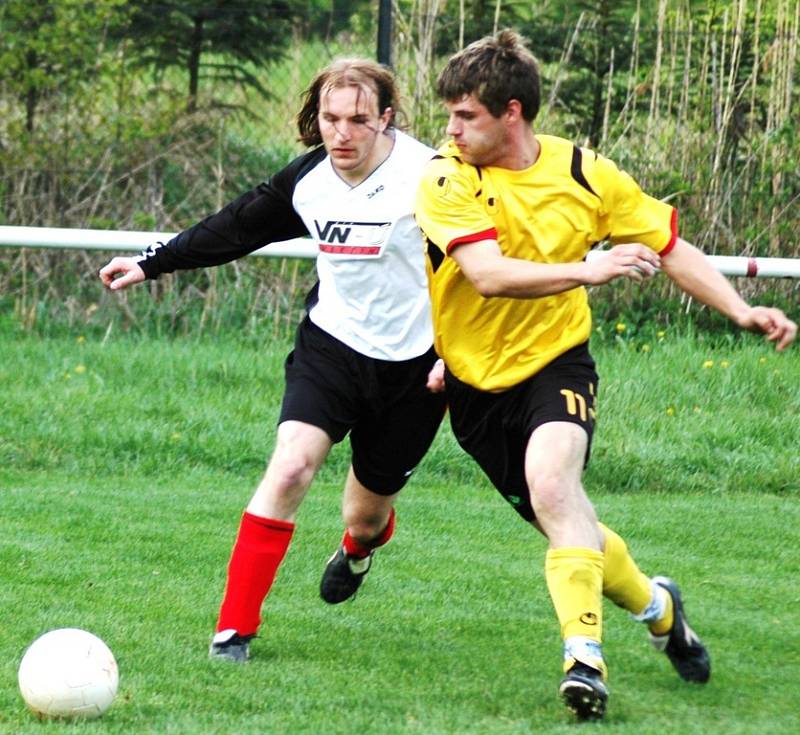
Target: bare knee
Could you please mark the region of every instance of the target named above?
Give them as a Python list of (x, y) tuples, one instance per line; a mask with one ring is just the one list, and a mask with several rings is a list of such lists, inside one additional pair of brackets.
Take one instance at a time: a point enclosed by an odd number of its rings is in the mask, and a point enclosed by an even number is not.
[(267, 482), (278, 494), (292, 494), (298, 492), (305, 492), (312, 480), (318, 468), (318, 464), (313, 457), (299, 448), (282, 448), (278, 447), (272, 457), (262, 484)]
[(532, 505), (536, 514), (537, 518), (562, 518), (568, 514), (570, 507), (570, 497), (574, 495), (576, 491), (565, 478), (551, 472), (542, 471), (529, 474), (528, 481), (530, 489)]
[(250, 512), (267, 517), (292, 521), (296, 512), (303, 500), (320, 464), (319, 457), (296, 446), (278, 445), (270, 461), (267, 470), (247, 508)]
[(530, 479), (532, 503), (537, 520), (553, 546), (572, 545), (602, 549), (602, 534), (598, 526), (595, 511), (580, 482), (567, 479), (551, 473), (543, 473)]

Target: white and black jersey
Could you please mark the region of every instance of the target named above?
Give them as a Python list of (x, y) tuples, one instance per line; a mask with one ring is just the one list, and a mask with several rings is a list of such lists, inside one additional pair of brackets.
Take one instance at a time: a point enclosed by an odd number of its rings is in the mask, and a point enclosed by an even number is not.
[(267, 181), (166, 243), (145, 250), (137, 260), (148, 279), (173, 270), (217, 265), (237, 259), (269, 243), (309, 235), (318, 244), (317, 271), (319, 280), (317, 302), (310, 306), (309, 317), (317, 326), (361, 354), (381, 360), (400, 361), (420, 356), (430, 348), (433, 338), (422, 239), (411, 212), (421, 170), (435, 151), (395, 129), (393, 150), (387, 159), (365, 180), (353, 188), (335, 172), (327, 152), (321, 147), (301, 155)]

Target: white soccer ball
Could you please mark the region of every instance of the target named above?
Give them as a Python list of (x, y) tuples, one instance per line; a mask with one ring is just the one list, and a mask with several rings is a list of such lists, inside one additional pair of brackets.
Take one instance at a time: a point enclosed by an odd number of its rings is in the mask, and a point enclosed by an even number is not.
[(35, 640), (25, 653), (19, 667), (18, 678), (21, 694), (30, 710), (40, 718), (98, 718), (107, 710), (114, 700), (118, 685), (118, 670), (116, 661), (111, 651), (101, 639), (87, 631), (71, 628), (51, 630)]

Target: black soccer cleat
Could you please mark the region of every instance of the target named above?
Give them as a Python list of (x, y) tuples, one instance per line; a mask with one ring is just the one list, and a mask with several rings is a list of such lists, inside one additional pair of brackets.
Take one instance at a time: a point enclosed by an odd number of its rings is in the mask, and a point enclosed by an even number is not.
[(560, 685), (559, 692), (565, 704), (576, 716), (580, 720), (601, 720), (605, 714), (608, 697), (608, 690), (604, 682), (602, 673), (598, 670), (580, 662), (576, 662), (567, 673)]
[[(348, 556), (342, 544), (327, 562), (320, 583), (320, 597), (329, 604), (337, 604), (345, 601), (354, 595), (362, 583), (364, 578), (370, 569), (374, 552), (364, 559), (356, 559)], [(362, 571), (354, 571), (352, 566), (363, 567)]]
[(224, 631), (223, 633), (231, 632), (229, 638), (217, 633), (212, 640), (209, 650), (209, 657), (213, 659), (230, 661), (236, 663), (243, 664), (247, 662), (249, 658), (249, 643), (256, 635), (251, 635), (241, 636), (234, 631)]
[(663, 635), (650, 634), (650, 640), (655, 648), (665, 653), (681, 678), (688, 682), (704, 683), (709, 680), (711, 671), (710, 659), (707, 649), (688, 623), (683, 607), (680, 591), (676, 583), (667, 577), (653, 577), (653, 582), (665, 589), (672, 598), (674, 619), (672, 627), (668, 633)]

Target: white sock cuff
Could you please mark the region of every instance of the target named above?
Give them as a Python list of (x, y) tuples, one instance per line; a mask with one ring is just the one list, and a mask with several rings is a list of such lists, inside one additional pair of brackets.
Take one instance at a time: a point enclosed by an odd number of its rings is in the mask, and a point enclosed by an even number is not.
[(651, 580), (651, 599), (649, 603), (642, 612), (636, 615), (631, 614), (632, 619), (639, 622), (650, 623), (655, 622), (663, 618), (666, 611), (668, 591)]
[(572, 659), (591, 665), (595, 662), (603, 660), (601, 643), (587, 637), (579, 636), (573, 636), (564, 640), (564, 661)]

